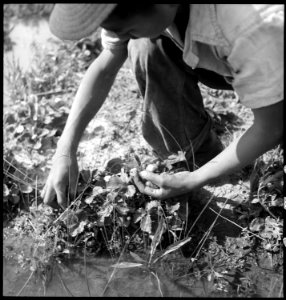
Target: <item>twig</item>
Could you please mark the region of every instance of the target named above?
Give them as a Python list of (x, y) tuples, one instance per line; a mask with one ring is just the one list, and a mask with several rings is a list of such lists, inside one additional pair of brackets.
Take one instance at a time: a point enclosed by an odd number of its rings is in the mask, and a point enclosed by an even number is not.
[(28, 217), (28, 220), (34, 231), (36, 234), (36, 230), (34, 226)]
[(271, 285), (270, 290), (268, 296), (270, 298), (271, 298), (271, 294), (274, 290), (276, 284), (278, 280), (277, 277), (273, 285), (272, 287), (272, 277), (271, 279)]
[(194, 222), (188, 232), (186, 236), (189, 236), (190, 233), (193, 228), (204, 211), (207, 207), (214, 197), (214, 195), (212, 195), (207, 203), (202, 210), (199, 215)]
[(208, 234), (208, 231), (206, 231), (201, 239), (194, 250), (191, 255), (192, 258), (193, 256), (201, 244), (201, 243), (205, 243), (203, 242), (205, 241)]
[(84, 254), (84, 258), (85, 274), (86, 284), (88, 289), (89, 295), (90, 298), (91, 296), (90, 289), (89, 287), (87, 274), (86, 259), (86, 244), (88, 239), (86, 239), (85, 243)]
[(282, 282), (281, 288), (278, 296), (280, 298), (283, 292), (283, 287), (284, 283)]
[[(24, 178), (27, 178), (31, 180), (32, 181), (34, 180), (26, 175), (28, 174), (26, 174), (19, 169), (6, 159), (4, 158), (3, 157), (4, 162), (8, 163), (11, 167), (15, 168), (15, 170), (16, 170), (20, 173), (26, 177)], [(9, 172), (5, 170), (8, 174), (9, 174)]]
[(35, 186), (34, 185), (24, 181), (24, 180), (21, 179), (9, 173), (7, 173), (4, 169), (3, 173), (8, 177), (18, 182), (23, 184), (24, 185), (29, 184), (31, 186), (35, 189)]
[(20, 295), (24, 289), (25, 288), (32, 277), (32, 276), (34, 273), (34, 271), (32, 271), (29, 277), (22, 288), (21, 289), (18, 293), (17, 296), (21, 296)]
[(60, 273), (57, 273), (58, 276), (61, 282), (61, 283), (63, 286), (66, 292), (72, 296), (73, 298), (74, 296), (67, 287), (64, 282), (60, 275)]
[(42, 96), (56, 94), (67, 92), (62, 90), (58, 90), (56, 91), (50, 91), (44, 92), (33, 94), (34, 96), (39, 97), (37, 96)]
[(160, 281), (156, 273), (155, 275), (154, 272), (151, 272), (152, 275), (157, 279), (159, 291), (161, 295), (161, 297), (164, 297), (161, 289)]
[[(110, 276), (110, 277), (102, 293), (102, 297), (104, 297), (104, 295), (108, 287), (108, 286), (112, 279), (114, 275), (116, 270), (117, 270), (117, 267), (114, 267), (111, 275)], [(124, 253), (127, 246), (127, 244), (125, 244), (123, 248), (117, 261), (117, 266), (119, 263), (119, 262), (121, 259)]]
[(38, 201), (37, 192), (38, 180), (38, 176), (36, 176), (36, 186), (35, 193), (36, 207), (38, 210)]
[[(279, 219), (274, 215), (273, 214), (266, 206), (262, 201), (259, 201), (259, 202), (266, 211), (276, 220)], [(257, 198), (260, 199), (260, 192), (263, 187), (263, 184), (261, 183), (260, 182), (257, 193)]]
[[(187, 226), (188, 228), (188, 223), (189, 209), (189, 201), (186, 201), (186, 222), (185, 227), (184, 234), (186, 234)], [(186, 238), (186, 235), (185, 236)]]
[[(246, 231), (251, 234), (265, 241), (267, 240), (263, 238), (258, 235), (257, 235), (246, 229), (237, 224), (236, 223), (221, 215), (219, 215), (220, 217), (226, 220), (235, 225), (244, 231)], [(211, 208), (208, 208), (216, 214), (218, 214), (216, 211)]]
[(223, 207), (220, 210), (218, 214), (213, 222), (206, 233), (202, 240), (203, 240), (203, 241), (196, 256), (197, 257), (204, 244), (207, 239), (217, 220), (220, 215), (221, 211), (222, 211), (226, 204), (229, 199), (227, 198), (224, 203)]

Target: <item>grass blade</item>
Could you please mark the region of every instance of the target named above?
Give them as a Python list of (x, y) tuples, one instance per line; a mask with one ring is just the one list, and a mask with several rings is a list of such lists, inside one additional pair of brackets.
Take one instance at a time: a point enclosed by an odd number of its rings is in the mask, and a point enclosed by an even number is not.
[(160, 281), (158, 277), (158, 275), (153, 272), (150, 273), (157, 279), (159, 291), (161, 295), (161, 297), (164, 297), (162, 292), (161, 287)]
[(151, 245), (150, 256), (149, 263), (150, 263), (153, 256), (156, 250), (156, 248), (161, 240), (162, 235), (165, 230), (166, 226), (166, 225), (162, 216), (159, 221), (159, 223), (152, 241)]
[(178, 249), (188, 242), (192, 239), (192, 237), (188, 237), (173, 244), (168, 247), (167, 248), (162, 255), (161, 255), (154, 260), (153, 263), (157, 262), (157, 261), (165, 256), (170, 253)]
[(138, 262), (146, 263), (145, 262), (145, 260), (140, 257), (140, 256), (135, 253), (131, 251), (129, 252), (130, 254), (134, 259), (135, 260)]
[(143, 264), (141, 263), (125, 262), (121, 262), (113, 265), (110, 266), (112, 267), (121, 269), (126, 268), (131, 268), (143, 266)]
[(17, 297), (20, 296), (20, 295), (25, 288), (32, 277), (32, 276), (34, 273), (34, 271), (32, 271), (29, 277), (25, 283), (24, 285), (19, 292), (18, 291)]

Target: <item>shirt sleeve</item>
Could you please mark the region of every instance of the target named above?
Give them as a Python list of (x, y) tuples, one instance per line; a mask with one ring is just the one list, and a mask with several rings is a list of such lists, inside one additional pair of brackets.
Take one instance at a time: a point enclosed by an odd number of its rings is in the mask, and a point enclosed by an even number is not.
[(227, 60), (231, 68), (233, 77), (232, 84), (240, 99), (243, 104), (253, 109), (271, 105), (283, 100), (284, 84), (284, 46), (283, 42), (284, 38), (284, 10), (274, 9), (271, 6), (268, 11), (264, 9), (263, 13), (256, 14), (251, 22), (239, 32), (236, 32), (236, 38), (233, 38), (231, 50), (227, 58)]
[(101, 40), (102, 46), (104, 49), (115, 50), (120, 50), (126, 48), (128, 44), (129, 38), (127, 37), (118, 36), (118, 35), (111, 31), (106, 30), (102, 28), (101, 31)]

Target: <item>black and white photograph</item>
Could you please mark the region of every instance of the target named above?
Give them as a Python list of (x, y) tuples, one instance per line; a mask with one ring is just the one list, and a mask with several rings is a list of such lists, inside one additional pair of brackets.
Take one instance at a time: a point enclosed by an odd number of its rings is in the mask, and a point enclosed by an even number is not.
[(136, 1), (124, 3), (3, 3), (3, 160), (2, 297), (171, 297), (208, 298), (284, 298), (284, 255), (286, 239), (283, 229), (285, 208), (284, 180), (286, 171), (284, 157), (284, 4), (158, 4)]

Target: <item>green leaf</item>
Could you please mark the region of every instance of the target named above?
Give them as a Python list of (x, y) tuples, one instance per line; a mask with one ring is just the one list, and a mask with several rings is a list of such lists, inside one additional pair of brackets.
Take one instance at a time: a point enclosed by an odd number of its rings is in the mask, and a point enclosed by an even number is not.
[(154, 201), (149, 201), (151, 202), (146, 203), (146, 207), (145, 208), (147, 212), (151, 210), (152, 208), (160, 206), (160, 202), (156, 200), (152, 200)]
[(90, 204), (92, 203), (96, 196), (97, 196), (103, 193), (104, 192), (106, 191), (100, 186), (96, 186), (93, 188), (92, 195), (88, 197), (85, 199), (85, 203)]
[(38, 140), (34, 146), (33, 148), (36, 150), (37, 150), (41, 149), (42, 145), (42, 144), (41, 140)]
[(84, 169), (80, 171), (80, 172), (81, 177), (85, 183), (88, 183), (91, 178), (91, 171), (88, 169)]
[(101, 186), (96, 186), (93, 188), (92, 195), (93, 197), (97, 196), (105, 191), (104, 190)]
[(109, 202), (114, 202), (116, 198), (118, 195), (118, 194), (119, 193), (115, 192), (112, 191), (108, 193), (106, 197), (108, 203)]
[(131, 210), (126, 206), (116, 205), (115, 208), (118, 212), (119, 214), (123, 215), (127, 215), (127, 213)]
[(142, 219), (146, 214), (145, 210), (142, 208), (138, 208), (140, 209), (136, 210), (133, 217), (134, 223), (136, 223)]
[(71, 236), (74, 237), (83, 232), (86, 224), (87, 224), (87, 221), (81, 221), (77, 228), (76, 228), (72, 231)]
[(135, 253), (131, 251), (130, 250), (130, 254), (134, 259), (135, 260), (138, 262), (146, 263), (145, 262), (145, 260), (140, 257), (140, 256)]
[(105, 168), (107, 171), (113, 174), (116, 174), (120, 172), (122, 167), (123, 167), (123, 161), (119, 158), (114, 158), (110, 160), (106, 163)]
[(151, 258), (155, 252), (156, 248), (161, 240), (162, 235), (165, 231), (166, 229), (166, 225), (165, 221), (163, 217), (161, 217), (159, 221), (158, 226), (152, 240), (151, 246), (151, 250), (150, 252)]
[(281, 171), (283, 170), (279, 171), (267, 177), (262, 183), (265, 187), (268, 183), (273, 183), (279, 181), (283, 178), (283, 171)]
[(165, 249), (162, 255), (161, 255), (152, 262), (154, 263), (168, 254), (178, 249), (191, 240), (192, 237), (187, 237), (189, 238), (186, 238), (175, 243), (166, 248), (166, 251)]
[(3, 196), (6, 197), (10, 194), (10, 191), (7, 185), (5, 184), (3, 184)]
[(260, 203), (260, 200), (258, 198), (254, 198), (251, 202), (252, 204), (259, 203)]
[(50, 130), (46, 128), (43, 128), (41, 133), (42, 134), (38, 135), (38, 138), (46, 136), (50, 133)]
[(78, 216), (73, 212), (72, 211), (68, 211), (66, 215), (64, 217), (63, 221), (67, 227), (69, 229), (73, 229), (79, 222)]
[(135, 169), (140, 168), (141, 164), (140, 158), (135, 154), (134, 154), (132, 155), (131, 155), (127, 158), (125, 162), (125, 166), (129, 172), (131, 169)]
[(147, 214), (143, 216), (140, 223), (140, 227), (142, 231), (147, 232), (150, 234), (151, 234), (151, 218), (149, 214)]
[(159, 167), (155, 164), (149, 164), (146, 166), (146, 170), (150, 172), (155, 172), (158, 168)]
[(16, 128), (15, 133), (20, 134), (24, 131), (24, 126), (22, 125), (20, 125)]
[(127, 188), (127, 193), (126, 191), (125, 195), (130, 198), (134, 196), (136, 193), (136, 187), (135, 189), (134, 185), (128, 185)]
[(108, 181), (106, 185), (107, 188), (113, 190), (121, 188), (124, 188), (126, 185), (118, 176), (114, 175), (115, 176), (111, 176)]
[(172, 214), (180, 208), (180, 204), (179, 202), (174, 205), (167, 205), (166, 208), (168, 212), (168, 213)]
[(171, 169), (173, 164), (178, 163), (176, 162), (186, 161), (185, 152), (181, 151), (178, 151), (178, 154), (173, 154), (168, 157), (168, 159), (164, 160), (164, 162), (168, 168), (169, 169)]
[(91, 196), (89, 197), (84, 200), (86, 204), (91, 204), (93, 202), (94, 196)]
[(128, 227), (130, 224), (130, 219), (127, 218), (122, 216), (118, 216), (117, 219), (117, 223), (118, 221), (119, 226)]
[(103, 220), (107, 217), (109, 217), (113, 210), (113, 205), (111, 204), (106, 204), (108, 205), (104, 205), (106, 206), (102, 208), (98, 213), (99, 216), (101, 216), (100, 221), (103, 222), (105, 221)]
[(249, 228), (251, 231), (258, 232), (264, 227), (265, 223), (263, 218), (256, 218), (252, 220), (249, 226)]
[(125, 173), (124, 168), (122, 168), (121, 171), (120, 177), (122, 181), (126, 184), (128, 184), (130, 181), (130, 179), (126, 172)]
[(19, 203), (20, 199), (19, 195), (15, 194), (12, 194), (12, 197), (9, 198), (9, 201), (13, 203), (14, 204), (15, 204)]
[(29, 184), (19, 184), (19, 188), (22, 193), (27, 194), (31, 193), (33, 191), (33, 187)]

